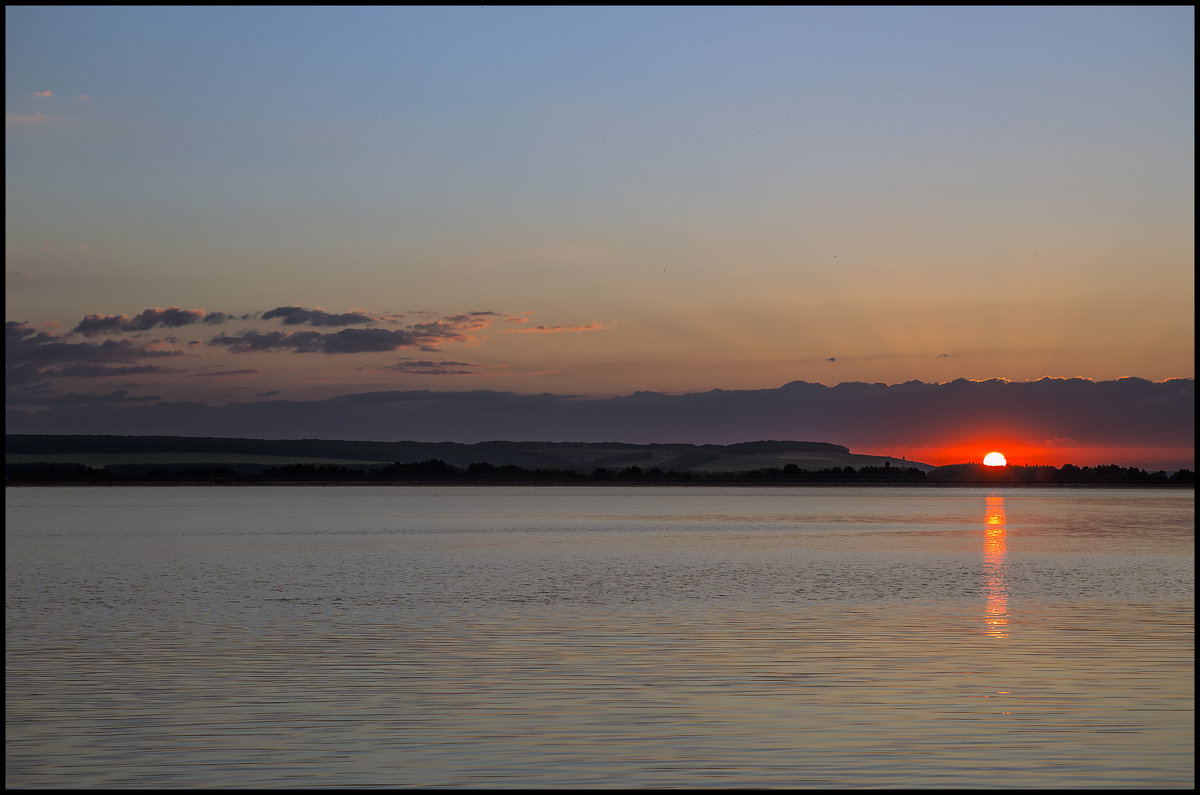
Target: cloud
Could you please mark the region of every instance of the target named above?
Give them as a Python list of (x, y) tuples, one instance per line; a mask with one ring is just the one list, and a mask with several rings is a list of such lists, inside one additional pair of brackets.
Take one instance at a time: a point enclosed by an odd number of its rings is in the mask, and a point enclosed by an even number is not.
[[(285, 326), (306, 324), (315, 327), (365, 325), (374, 323), (399, 324), (406, 316), (401, 314), (360, 310), (342, 313), (331, 313), (324, 310), (297, 306), (280, 306), (262, 313), (260, 317), (265, 320), (282, 319)], [(483, 329), (501, 318), (512, 321), (513, 317), (492, 311), (474, 311), (442, 316), (427, 312), (417, 312), (412, 314), (435, 318), (426, 322), (413, 324), (413, 329), (436, 324), (442, 326), (451, 325), (461, 330)], [(513, 322), (525, 322), (524, 317)]]
[(88, 314), (71, 330), (86, 337), (91, 337), (106, 334), (146, 331), (158, 327), (177, 328), (201, 322), (212, 324), (225, 322), (233, 318), (222, 312), (209, 313), (201, 309), (183, 309), (177, 306), (166, 308), (149, 308), (132, 317), (125, 315), (106, 315)]
[[(548, 326), (542, 325), (531, 327), (509, 330), (513, 333), (552, 333), (575, 332), (604, 329), (607, 327), (600, 321), (592, 321), (591, 323), (576, 325), (564, 325)], [(524, 318), (510, 319), (510, 322), (525, 322)]]
[(90, 95), (86, 94), (78, 94), (77, 99), (85, 101), (89, 101), (91, 99)]
[(74, 363), (51, 369), (43, 369), (40, 373), (42, 377), (68, 377), (87, 378), (120, 377), (135, 375), (166, 373), (174, 373), (179, 371), (171, 368), (164, 368), (153, 365), (123, 366), (113, 366), (101, 364), (79, 363)]
[(14, 396), (30, 394), (20, 391), (39, 387), (38, 380), (47, 378), (120, 376), (165, 371), (139, 364), (142, 360), (164, 358), (182, 355), (181, 351), (165, 348), (157, 341), (139, 343), (128, 340), (106, 340), (102, 342), (68, 342), (56, 334), (37, 330), (28, 323), (9, 320), (6, 324), (5, 346), (6, 396), (10, 402)]
[(6, 338), (10, 337), (14, 337), (23, 339), (31, 337), (42, 336), (48, 336), (43, 332), (39, 332), (29, 323), (22, 321), (6, 321)]
[(306, 325), (316, 327), (369, 326), (365, 328), (346, 328), (334, 333), (287, 331), (281, 332), (250, 329), (235, 334), (214, 336), (208, 344), (225, 347), (235, 353), (287, 350), (298, 353), (320, 352), (329, 354), (344, 353), (387, 352), (410, 346), (432, 351), (437, 343), (451, 341), (468, 343), (477, 341), (474, 333), (507, 316), (491, 311), (477, 311), (437, 317), (396, 329), (379, 327), (373, 324), (398, 325), (405, 316), (401, 314), (368, 312), (361, 310), (339, 313), (297, 306), (280, 306), (264, 312), (240, 315), (174, 306), (166, 308), (148, 308), (135, 315), (88, 314), (72, 329), (72, 333), (90, 337), (144, 332), (156, 328), (178, 328), (195, 324), (218, 325), (237, 320), (281, 320), (285, 326)]
[(201, 378), (218, 377), (225, 377), (245, 375), (259, 375), (261, 371), (257, 369), (238, 369), (236, 370), (224, 370), (194, 373), (189, 373), (189, 377)]
[[(216, 335), (207, 344), (224, 347), (235, 353), (275, 351), (342, 353), (386, 352), (408, 347), (437, 351), (435, 345), (446, 342), (475, 343), (479, 332), (499, 320), (522, 322), (527, 320), (492, 311), (475, 311), (439, 316), (429, 312), (411, 313), (428, 319), (402, 326), (405, 314), (359, 310), (339, 313), (299, 306), (279, 306), (266, 311), (237, 315), (224, 312), (173, 307), (149, 308), (135, 315), (88, 313), (70, 332), (90, 338), (105, 335), (135, 334), (158, 328), (179, 328), (196, 324), (219, 325), (238, 320), (282, 321), (284, 327), (305, 325), (317, 328), (364, 326), (366, 328), (346, 328), (334, 333), (310, 331), (274, 331), (252, 328), (232, 334)], [(600, 327), (599, 322), (582, 326), (541, 327), (528, 330), (544, 332), (584, 330)]]
[(109, 407), (127, 405), (139, 405), (143, 406), (156, 403), (162, 400), (161, 396), (134, 396), (126, 390), (116, 390), (105, 394), (75, 393), (58, 394), (44, 397), (31, 399), (25, 402), (30, 404), (43, 405), (70, 411), (76, 411), (83, 407)]
[(225, 347), (235, 353), (246, 353), (291, 350), (298, 353), (315, 352), (321, 350), (318, 342), (322, 335), (317, 332), (274, 332), (264, 333), (256, 331), (246, 331), (235, 335), (218, 335), (209, 339), (207, 344)]
[(387, 352), (409, 347), (433, 351), (435, 343), (470, 339), (450, 324), (430, 323), (399, 330), (378, 328), (348, 329), (326, 334), (314, 331), (294, 332), (270, 332), (248, 331), (235, 335), (221, 335), (210, 338), (209, 344), (225, 347), (235, 353), (245, 353), (286, 350), (296, 353), (350, 354), (357, 353)]
[(365, 325), (376, 321), (377, 317), (361, 312), (354, 312), (333, 314), (317, 309), (310, 309), (297, 306), (275, 308), (264, 313), (260, 316), (265, 320), (279, 318), (283, 320), (284, 325), (308, 324), (315, 327), (330, 326)]
[[(474, 333), (487, 327), (503, 315), (490, 311), (476, 311), (440, 317), (434, 320), (415, 323), (403, 328), (346, 328), (336, 332), (326, 333), (314, 331), (271, 331), (247, 330), (237, 334), (213, 336), (207, 344), (224, 347), (235, 353), (286, 351), (297, 353), (351, 354), (388, 352), (410, 347), (428, 351), (438, 351), (436, 345), (445, 342), (472, 343), (478, 341)], [(283, 318), (285, 324), (337, 325), (370, 321), (376, 316), (363, 312), (356, 312), (339, 315), (298, 307), (280, 307), (262, 314), (263, 319)], [(389, 322), (395, 322), (396, 315), (380, 316)]]
[(481, 366), (472, 363), (452, 361), (412, 360), (401, 360), (395, 364), (381, 369), (405, 374), (422, 375), (465, 375), (476, 374), (480, 372)]
[(443, 321), (460, 325), (472, 328), (481, 328), (488, 325), (498, 318), (502, 317), (502, 314), (492, 311), (473, 311), (444, 317)]
[(6, 114), (5, 120), (6, 126), (12, 126), (16, 127), (21, 126), (50, 123), (58, 120), (57, 118), (38, 112), (31, 114)]
[(36, 98), (49, 98), (53, 96), (52, 91), (47, 90), (45, 91), (36, 91), (32, 93), (32, 96)]
[(85, 342), (66, 342), (58, 335), (43, 331), (39, 332), (29, 324), (21, 321), (7, 321), (6, 326), (6, 363), (24, 363), (51, 364), (67, 362), (126, 362), (138, 359), (182, 355), (180, 351), (159, 349), (154, 341), (142, 344), (126, 340), (106, 340), (101, 343)]

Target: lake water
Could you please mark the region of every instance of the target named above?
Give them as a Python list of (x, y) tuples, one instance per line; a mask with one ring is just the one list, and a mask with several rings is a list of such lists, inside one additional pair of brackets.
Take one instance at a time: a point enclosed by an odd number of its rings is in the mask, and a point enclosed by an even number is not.
[(6, 489), (6, 785), (10, 787), (1192, 787), (1194, 782), (1194, 492), (1189, 490), (667, 487), (69, 487)]

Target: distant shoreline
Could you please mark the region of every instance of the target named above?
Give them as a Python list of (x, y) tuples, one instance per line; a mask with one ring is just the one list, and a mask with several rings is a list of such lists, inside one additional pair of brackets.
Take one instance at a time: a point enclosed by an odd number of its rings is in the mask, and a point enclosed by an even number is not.
[(376, 481), (264, 481), (242, 480), (219, 481), (209, 480), (86, 482), (50, 481), (6, 482), (6, 488), (83, 487), (88, 488), (165, 487), (268, 487), (343, 487), (376, 488), (433, 487), (535, 487), (558, 488), (580, 487), (593, 488), (664, 488), (673, 487), (696, 488), (776, 488), (784, 489), (839, 488), (857, 489), (868, 488), (987, 488), (1142, 489), (1195, 489), (1195, 482), (1163, 483), (1110, 482), (1028, 482), (1006, 481), (919, 482), (797, 481), (784, 482), (764, 480), (670, 481), (645, 482), (597, 481), (555, 481), (519, 480), (498, 482), (494, 480), (454, 480), (409, 480), (388, 482)]
[(364, 442), (307, 439), (281, 440), (189, 437), (37, 436), (6, 434), (6, 485), (246, 485), (595, 486), (618, 485), (657, 486), (969, 486), (1194, 487), (1192, 469), (1150, 471), (1113, 464), (1094, 466), (1007, 465), (996, 468), (970, 462), (935, 466), (902, 458), (855, 454), (847, 447), (826, 442), (763, 440), (722, 445), (491, 441), (482, 443)]

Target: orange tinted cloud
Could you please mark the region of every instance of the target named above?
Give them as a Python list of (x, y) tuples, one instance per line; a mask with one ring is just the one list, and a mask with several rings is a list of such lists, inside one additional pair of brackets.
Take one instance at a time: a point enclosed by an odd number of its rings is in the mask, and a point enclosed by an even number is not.
[(48, 98), (53, 96), (52, 91), (46, 90), (48, 91), (33, 92), (33, 96), (39, 98)]

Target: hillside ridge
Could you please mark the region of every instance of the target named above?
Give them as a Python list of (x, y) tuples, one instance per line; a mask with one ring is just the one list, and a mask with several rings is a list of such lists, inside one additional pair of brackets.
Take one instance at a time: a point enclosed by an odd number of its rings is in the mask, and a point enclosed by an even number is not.
[(934, 466), (894, 457), (854, 454), (847, 447), (827, 442), (764, 440), (727, 444), (507, 441), (497, 440), (474, 443), (397, 441), (393, 442), (316, 439), (266, 439), (170, 436), (48, 435), (6, 434), (6, 463), (55, 462), (101, 466), (178, 463), (234, 464), (319, 463), (407, 463), (438, 459), (456, 466), (484, 463), (539, 468), (570, 469), (617, 468), (631, 466), (688, 472), (733, 472), (793, 464), (806, 470), (833, 467), (902, 466), (931, 471)]

